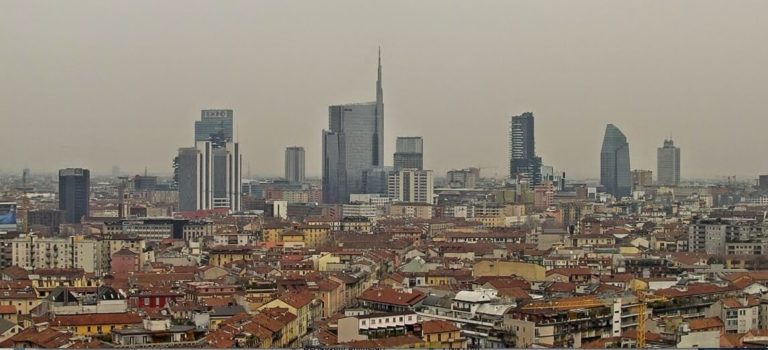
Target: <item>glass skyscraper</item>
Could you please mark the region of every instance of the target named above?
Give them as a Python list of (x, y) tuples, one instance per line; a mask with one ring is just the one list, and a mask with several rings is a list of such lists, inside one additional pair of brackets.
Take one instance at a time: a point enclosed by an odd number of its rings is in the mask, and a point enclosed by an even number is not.
[(220, 143), (233, 142), (233, 110), (228, 110), (219, 109), (215, 110), (201, 110), (201, 120), (195, 122), (195, 141), (212, 141), (217, 148), (219, 142)]
[(617, 127), (612, 124), (608, 124), (606, 128), (601, 151), (601, 173), (600, 182), (607, 192), (618, 198), (631, 195), (632, 181), (630, 166), (629, 146), (625, 136)]
[(522, 179), (527, 181), (533, 185), (537, 185), (541, 183), (541, 167), (542, 163), (541, 158), (536, 156), (535, 149), (534, 116), (530, 111), (517, 116), (512, 116), (510, 128), (510, 178), (514, 180)]
[(68, 168), (59, 170), (59, 209), (64, 211), (65, 219), (66, 223), (80, 223), (82, 218), (89, 216), (90, 180), (90, 173), (88, 169), (76, 168)]
[(323, 173), (323, 202), (328, 203), (340, 203), (347, 202), (351, 193), (363, 193), (363, 172), (368, 169), (383, 165), (383, 99), (381, 59), (379, 54), (378, 71), (378, 77), (376, 85), (376, 102), (329, 106), (329, 130), (323, 130), (323, 159), (322, 163)]

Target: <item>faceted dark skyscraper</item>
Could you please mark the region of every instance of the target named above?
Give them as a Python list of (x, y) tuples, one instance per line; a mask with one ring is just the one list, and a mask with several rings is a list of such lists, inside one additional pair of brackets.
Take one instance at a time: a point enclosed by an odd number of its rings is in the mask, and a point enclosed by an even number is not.
[(612, 124), (608, 124), (606, 128), (601, 151), (601, 184), (605, 189), (609, 193), (616, 197), (622, 197), (631, 195), (632, 182), (630, 166), (629, 146), (625, 136), (617, 127)]
[(59, 209), (64, 211), (66, 223), (80, 223), (82, 218), (89, 216), (90, 179), (90, 173), (88, 169), (76, 168), (68, 168), (59, 170)]
[(363, 193), (363, 172), (371, 168), (383, 166), (383, 122), (384, 114), (381, 58), (379, 53), (378, 70), (378, 77), (376, 85), (376, 102), (329, 106), (329, 130), (323, 130), (323, 157), (322, 161), (323, 177), (323, 202), (328, 203), (342, 203), (348, 201), (350, 193)]
[(533, 185), (537, 185), (541, 183), (541, 158), (536, 156), (535, 150), (534, 117), (530, 111), (511, 118), (510, 137), (510, 178), (514, 180), (522, 179), (527, 181)]

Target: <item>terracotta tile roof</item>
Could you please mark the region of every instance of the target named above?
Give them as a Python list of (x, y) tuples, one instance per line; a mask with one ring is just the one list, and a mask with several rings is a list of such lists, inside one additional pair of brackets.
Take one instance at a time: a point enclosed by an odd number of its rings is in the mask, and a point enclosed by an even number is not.
[(576, 291), (576, 284), (567, 282), (554, 282), (545, 290), (548, 292), (555, 292), (568, 293), (572, 293)]
[(729, 298), (721, 300), (724, 308), (745, 308), (752, 307), (760, 305), (760, 300), (757, 298), (747, 298), (742, 303), (742, 300), (734, 298)]
[(591, 276), (593, 273), (591, 268), (581, 267), (577, 267), (575, 268), (557, 268), (550, 270), (546, 272), (546, 276), (549, 276), (553, 274), (559, 274), (565, 276)]
[(430, 334), (439, 333), (460, 331), (460, 328), (451, 323), (441, 320), (432, 320), (428, 321), (422, 322), (422, 334)]
[(18, 266), (14, 265), (13, 265), (2, 270), (2, 274), (3, 274), (9, 277), (14, 280), (29, 280), (28, 276), (29, 274), (27, 270)]
[(403, 291), (385, 287), (381, 288), (372, 287), (363, 292), (357, 299), (386, 304), (404, 306), (411, 306), (415, 305), (426, 297), (424, 293), (417, 290), (413, 290), (410, 292)]
[(743, 346), (742, 339), (748, 334), (721, 334), (720, 339), (720, 348), (738, 348)]
[(267, 308), (261, 310), (262, 314), (270, 318), (277, 320), (283, 324), (287, 325), (288, 324), (297, 318), (297, 315), (293, 314), (286, 308), (279, 308)]
[(312, 302), (313, 296), (309, 291), (305, 291), (298, 292), (288, 293), (281, 296), (278, 299), (284, 302), (294, 308), (299, 309), (303, 307)]
[(0, 305), (0, 314), (16, 314), (16, 307), (12, 305)]
[(494, 278), (485, 283), (492, 285), (496, 289), (506, 289), (513, 288), (530, 289), (530, 283), (524, 280), (508, 276), (503, 276), (500, 278)]
[(502, 297), (505, 297), (518, 300), (527, 299), (531, 298), (527, 291), (521, 288), (514, 287), (512, 288), (503, 288), (497, 289), (497, 294)]
[[(647, 341), (656, 342), (661, 342), (661, 335), (658, 333), (654, 333), (650, 331), (646, 331), (646, 339)], [(623, 332), (622, 337), (623, 338), (633, 339), (637, 339), (637, 335), (638, 335), (636, 330), (626, 330), (628, 331)]]
[(621, 273), (623, 274), (618, 274), (607, 276), (601, 276), (600, 281), (606, 283), (627, 283), (634, 279), (635, 278), (633, 274), (629, 273)]
[(224, 329), (219, 329), (209, 334), (205, 337), (205, 339), (210, 348), (233, 348), (235, 344), (234, 338), (234, 334)]
[(723, 323), (719, 317), (709, 317), (705, 318), (692, 319), (688, 323), (690, 331), (701, 331), (713, 328), (723, 328)]
[(30, 327), (13, 336), (9, 340), (14, 343), (27, 342), (33, 344), (37, 347), (44, 348), (59, 348), (69, 343), (69, 335), (53, 328), (47, 328), (38, 332), (35, 327)]

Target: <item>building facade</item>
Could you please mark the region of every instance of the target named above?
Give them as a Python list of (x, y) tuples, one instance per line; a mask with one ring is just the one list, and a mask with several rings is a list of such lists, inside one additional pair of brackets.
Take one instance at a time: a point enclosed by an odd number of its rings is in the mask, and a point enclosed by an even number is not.
[(80, 223), (82, 218), (88, 216), (90, 212), (89, 206), (90, 190), (90, 172), (88, 169), (76, 168), (67, 168), (59, 171), (59, 209), (64, 211), (66, 223)]
[(601, 184), (607, 193), (609, 193), (615, 197), (623, 197), (631, 195), (632, 183), (630, 169), (629, 145), (624, 134), (618, 128), (612, 124), (608, 124), (606, 128), (601, 151)]
[(323, 172), (322, 178), (323, 198), (324, 203), (342, 203), (348, 201), (349, 193), (361, 193), (363, 188), (363, 171), (374, 167), (383, 166), (383, 140), (384, 136), (383, 123), (384, 115), (381, 61), (379, 56), (378, 77), (376, 85), (376, 102), (329, 106), (329, 129), (322, 132), (323, 150), (322, 168)]
[(394, 169), (412, 169), (423, 170), (423, 139), (420, 137), (398, 137), (396, 141), (396, 151), (394, 155)]
[(532, 112), (527, 112), (520, 115), (511, 117), (510, 136), (510, 178), (516, 181), (525, 181), (536, 186), (541, 183), (541, 158), (536, 156), (535, 151), (534, 118)]
[(414, 203), (422, 203), (433, 204), (433, 174), (431, 170), (402, 169), (391, 173), (388, 178), (388, 196), (394, 201)]
[(233, 142), (233, 110), (223, 109), (214, 109), (210, 110), (201, 110), (201, 120), (195, 122), (195, 142), (202, 141), (208, 141), (217, 140), (223, 142)]
[(291, 183), (303, 183), (305, 180), (305, 151), (303, 147), (287, 147), (285, 151), (285, 179)]
[(680, 149), (674, 145), (674, 141), (670, 139), (664, 141), (664, 146), (657, 149), (657, 168), (658, 184), (672, 186), (678, 185), (680, 181)]
[(632, 171), (632, 180), (633, 190), (640, 190), (647, 186), (653, 185), (653, 175), (651, 170), (643, 170), (637, 169)]
[(234, 211), (239, 211), (241, 207), (242, 161), (238, 143), (227, 142), (219, 147), (214, 147), (214, 143), (209, 141), (196, 142), (196, 147), (180, 148), (176, 162), (176, 176), (179, 193), (179, 207), (181, 211), (206, 210), (216, 208), (229, 208)]

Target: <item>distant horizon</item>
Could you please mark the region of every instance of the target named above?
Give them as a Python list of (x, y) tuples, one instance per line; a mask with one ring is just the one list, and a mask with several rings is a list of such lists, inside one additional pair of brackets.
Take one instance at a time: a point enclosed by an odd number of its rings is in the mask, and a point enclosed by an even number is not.
[(169, 172), (178, 148), (192, 146), (194, 124), (203, 109), (224, 108), (234, 110), (235, 140), (241, 143), (244, 167), (251, 163), (253, 173), (280, 174), (285, 146), (305, 147), (307, 175), (320, 174), (321, 130), (328, 127), (328, 106), (375, 100), (377, 48), (382, 49), (385, 116), (384, 165), (391, 165), (397, 136), (421, 136), (424, 140), (424, 168), (443, 173), (452, 168), (481, 167), (486, 175), (501, 177), (508, 173), (508, 118), (530, 110), (536, 118), (536, 151), (545, 164), (579, 179), (598, 176), (601, 138), (606, 124), (613, 123), (628, 136), (632, 168), (656, 170), (656, 151), (670, 135), (682, 152), (681, 176), (691, 178), (768, 173), (762, 152), (767, 148), (762, 87), (767, 85), (768, 25), (759, 14), (768, 12), (767, 2), (745, 1), (737, 4), (703, 0), (689, 7), (685, 1), (644, 4), (604, 1), (558, 2), (556, 6), (536, 1), (484, 3), (391, 1), (372, 4), (337, 1), (296, 5), (281, 1), (209, 3), (136, 1), (130, 3), (78, 1), (55, 3), (29, 1), (0, 3), (0, 41), (3, 45), (4, 84), (0, 85), (0, 115), (13, 131), (4, 135), (4, 142), (14, 150), (6, 154), (1, 169), (85, 167), (100, 170), (119, 162), (125, 169), (153, 169), (159, 173)]

